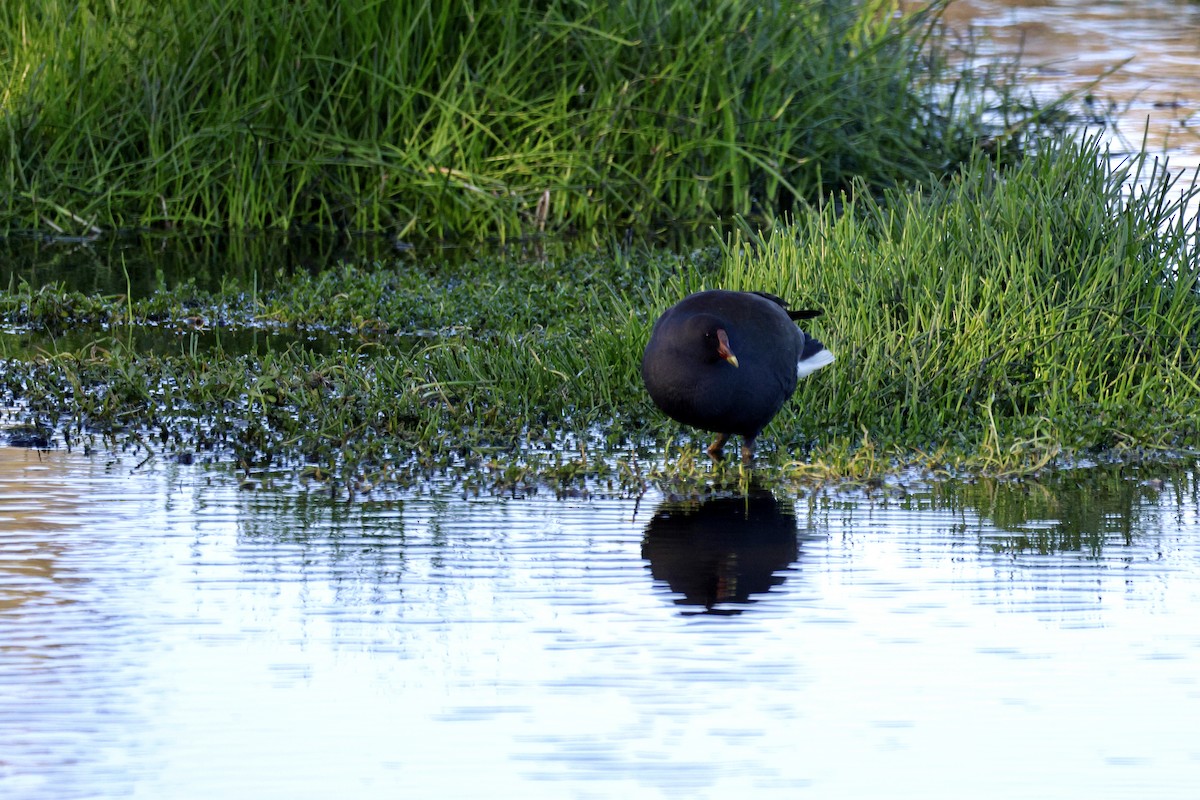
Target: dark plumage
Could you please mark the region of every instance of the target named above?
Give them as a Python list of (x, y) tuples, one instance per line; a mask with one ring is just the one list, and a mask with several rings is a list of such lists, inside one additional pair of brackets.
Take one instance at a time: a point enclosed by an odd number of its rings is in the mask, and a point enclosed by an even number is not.
[(799, 378), (833, 362), (835, 356), (818, 340), (804, 333), (792, 321), (818, 316), (821, 311), (789, 311), (784, 300), (766, 293), (715, 290), (693, 293), (665, 311), (656, 322), (642, 360), (642, 376), (652, 400), (666, 414), (679, 422), (719, 434), (707, 451), (718, 459), (729, 436), (736, 433), (743, 438), (742, 457), (747, 463), (752, 461), (755, 439), (793, 393)]

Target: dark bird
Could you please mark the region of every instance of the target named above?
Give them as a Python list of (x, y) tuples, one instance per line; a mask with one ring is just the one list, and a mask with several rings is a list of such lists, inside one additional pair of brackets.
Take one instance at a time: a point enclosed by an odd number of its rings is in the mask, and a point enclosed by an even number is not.
[(820, 341), (799, 329), (792, 321), (817, 317), (822, 311), (790, 310), (782, 299), (767, 293), (712, 290), (691, 294), (665, 311), (655, 324), (642, 360), (642, 377), (653, 402), (665, 413), (679, 422), (719, 434), (706, 451), (714, 458), (720, 458), (726, 442), (733, 433), (742, 436), (742, 461), (752, 462), (755, 439), (795, 391), (798, 379), (834, 361), (834, 356)]

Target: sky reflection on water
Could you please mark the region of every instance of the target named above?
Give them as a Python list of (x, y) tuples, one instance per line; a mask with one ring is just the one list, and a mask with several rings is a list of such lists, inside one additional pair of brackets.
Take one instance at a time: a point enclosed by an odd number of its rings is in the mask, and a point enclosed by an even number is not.
[[(63, 453), (2, 449), (0, 463), (0, 794), (6, 797), (450, 797), (765, 796), (921, 796), (1185, 797), (1200, 781), (1200, 631), (1200, 503), (1193, 471), (1159, 477), (1136, 468), (1079, 470), (1045, 484), (953, 486), (873, 494), (775, 498), (746, 512), (760, 531), (747, 548), (709, 515), (687, 530), (699, 507), (635, 500), (463, 499), (457, 494), (331, 502), (321, 492), (239, 490), (235, 478), (194, 467), (113, 463)], [(685, 595), (688, 586), (726, 587), (721, 597)], [(728, 504), (716, 508), (715, 518), (738, 517)]]
[(960, 33), (975, 30), (982, 55), (1021, 56), (1023, 83), (1039, 93), (1077, 92), (1094, 94), (1097, 112), (1111, 102), (1115, 104), (1114, 151), (1141, 148), (1143, 141), (1152, 154), (1170, 151), (1173, 168), (1194, 170), (1200, 163), (1200, 128), (1197, 123), (1200, 95), (1197, 91), (1197, 69), (1200, 64), (1200, 6), (1186, 0), (1139, 0), (1135, 2), (1094, 2), (1090, 0), (954, 0), (945, 15), (951, 28)]

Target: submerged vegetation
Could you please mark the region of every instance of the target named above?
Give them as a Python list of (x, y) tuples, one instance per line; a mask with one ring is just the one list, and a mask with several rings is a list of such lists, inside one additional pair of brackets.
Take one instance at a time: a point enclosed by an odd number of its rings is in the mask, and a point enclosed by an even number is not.
[(853, 186), (876, 192), (951, 172), (981, 147), (1014, 154), (1060, 110), (1054, 101), (1040, 108), (1019, 96), (1012, 65), (953, 66), (937, 25), (943, 1), (904, 11), (896, 0), (761, 2), (742, 0), (639, 2), (484, 0), (319, 3), (251, 0), (125, 0), (5, 0), (0, 15), (0, 229), (83, 235), (134, 228), (289, 229), (316, 227), (386, 232), (397, 237), (474, 239), (717, 218), (737, 214), (769, 218)]
[[(349, 486), (412, 481), (457, 471), (495, 487), (537, 480), (569, 489), (597, 479), (631, 487), (655, 479), (686, 488), (702, 471), (704, 438), (669, 422), (652, 408), (641, 386), (637, 364), (658, 311), (688, 291), (712, 287), (764, 289), (827, 312), (809, 325), (839, 355), (836, 364), (802, 383), (794, 400), (762, 434), (759, 460), (779, 480), (878, 479), (910, 465), (948, 473), (1026, 474), (1066, 459), (1187, 449), (1200, 433), (1200, 239), (1178, 210), (1195, 195), (1143, 158), (1115, 167), (1092, 141), (1050, 144), (1003, 173), (981, 154), (946, 181), (923, 190), (857, 194), (840, 204), (801, 210), (792, 222), (761, 234), (747, 231), (692, 254), (614, 251), (549, 262), (483, 258), (458, 265), (348, 264), (266, 290), (233, 283), (213, 292), (188, 284), (138, 300), (23, 285), (0, 297), (3, 324), (24, 333), (0, 341), (5, 402), (19, 401), (23, 421), (84, 447), (113, 442), (153, 454), (236, 456), (246, 467), (289, 464)], [(224, 348), (221, 331), (292, 331), (287, 343), (242, 353)], [(153, 353), (127, 345), (133, 331), (152, 325), (169, 332), (173, 346)], [(328, 352), (307, 342), (317, 332), (341, 343)]]

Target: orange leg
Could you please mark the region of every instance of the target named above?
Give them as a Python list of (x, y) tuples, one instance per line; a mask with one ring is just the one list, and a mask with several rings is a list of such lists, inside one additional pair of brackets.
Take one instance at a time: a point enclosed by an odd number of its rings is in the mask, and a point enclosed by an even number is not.
[(720, 433), (717, 437), (707, 448), (707, 452), (710, 457), (715, 460), (720, 460), (723, 456), (723, 448), (729, 437), (728, 434)]
[(751, 437), (743, 437), (743, 442), (741, 450), (742, 460), (744, 465), (748, 466), (753, 463), (754, 456), (755, 438)]

